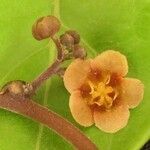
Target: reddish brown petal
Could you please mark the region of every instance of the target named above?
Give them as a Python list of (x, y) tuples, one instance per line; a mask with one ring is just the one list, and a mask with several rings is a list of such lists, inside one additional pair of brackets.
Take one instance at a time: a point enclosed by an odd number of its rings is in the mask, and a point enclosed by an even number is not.
[(92, 111), (88, 105), (87, 104), (85, 100), (85, 99), (82, 98), (80, 91), (76, 91), (72, 93), (70, 98), (69, 105), (71, 112), (73, 116), (76, 121), (77, 122), (81, 125), (86, 127), (90, 126), (94, 123)]
[(89, 71), (90, 73), (90, 60), (87, 60), (77, 59), (71, 63), (65, 72), (64, 77), (64, 83), (67, 90), (71, 93), (72, 91), (77, 89), (81, 87), (81, 86), (84, 82), (87, 77), (88, 73)]
[(121, 87), (121, 99), (126, 102), (127, 102), (127, 103), (129, 106), (129, 108), (133, 108), (139, 105), (139, 104), (143, 98), (144, 90), (144, 86), (140, 80), (131, 78), (126, 78), (122, 80)]
[(92, 61), (91, 65), (93, 69), (98, 68), (105, 71), (110, 71), (111, 73), (115, 73), (119, 75), (124, 76), (126, 75), (128, 71), (128, 67), (127, 60), (125, 56), (119, 52), (111, 50), (108, 50), (102, 53), (98, 56)]
[(124, 104), (120, 104), (113, 107), (109, 110), (95, 110), (94, 114), (94, 118), (95, 124), (98, 128), (105, 132), (112, 133), (114, 133), (118, 131), (126, 126), (128, 121), (130, 112), (129, 111), (127, 105)]

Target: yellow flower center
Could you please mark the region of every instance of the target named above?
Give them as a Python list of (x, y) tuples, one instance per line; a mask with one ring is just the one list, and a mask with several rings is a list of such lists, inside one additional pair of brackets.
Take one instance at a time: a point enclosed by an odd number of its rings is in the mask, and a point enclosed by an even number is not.
[(109, 85), (110, 80), (110, 76), (107, 76), (104, 80), (98, 83), (95, 83), (89, 80), (88, 83), (88, 84), (90, 88), (90, 99), (88, 99), (88, 104), (90, 105), (97, 104), (99, 106), (103, 106), (108, 109), (111, 107), (113, 102), (116, 98), (118, 94), (118, 92), (113, 87)]

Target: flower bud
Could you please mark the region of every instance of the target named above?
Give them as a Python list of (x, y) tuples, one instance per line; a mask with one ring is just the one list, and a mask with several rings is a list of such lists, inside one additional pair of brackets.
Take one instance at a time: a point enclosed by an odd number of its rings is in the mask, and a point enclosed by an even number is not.
[(12, 95), (25, 96), (29, 96), (32, 92), (33, 88), (31, 84), (27, 83), (24, 81), (18, 80), (14, 80), (16, 81), (11, 81), (5, 84), (0, 91), (0, 95), (2, 95), (6, 93), (8, 93)]
[(53, 36), (59, 31), (60, 27), (60, 22), (56, 17), (52, 16), (45, 16), (47, 17), (42, 17), (37, 20), (34, 24), (32, 28), (32, 33), (35, 39), (40, 40), (42, 40)]
[(81, 46), (77, 44), (74, 46), (73, 55), (75, 58), (79, 58), (84, 59), (85, 58), (87, 54), (83, 46), (82, 48)]
[(67, 49), (71, 49), (74, 44), (74, 39), (71, 35), (67, 34), (62, 34), (60, 37), (60, 41), (62, 45), (66, 47)]
[(74, 44), (79, 44), (80, 40), (80, 36), (77, 32), (72, 30), (69, 30), (64, 33), (71, 35), (74, 39)]

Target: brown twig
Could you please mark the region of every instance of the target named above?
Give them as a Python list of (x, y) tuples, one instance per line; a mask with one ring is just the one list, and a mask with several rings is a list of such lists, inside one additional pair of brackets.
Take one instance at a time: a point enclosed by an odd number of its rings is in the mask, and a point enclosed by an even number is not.
[(15, 99), (10, 96), (11, 95), (5, 94), (4, 95), (0, 95), (0, 108), (8, 110), (27, 117), (36, 121), (37, 121), (54, 130), (59, 134), (64, 137), (69, 141), (79, 150), (97, 150), (97, 147), (83, 134), (75, 127), (70, 123), (55, 113), (48, 109), (34, 102), (30, 99), (25, 99), (23, 100), (22, 98), (18, 99)]
[(57, 49), (57, 58), (53, 64), (49, 67), (42, 73), (33, 81), (32, 80), (31, 84), (33, 88), (33, 91), (30, 93), (35, 93), (36, 90), (40, 87), (42, 83), (52, 76), (53, 74), (57, 74), (57, 72), (60, 68), (60, 64), (64, 61), (65, 58), (64, 51), (60, 43), (59, 39), (55, 38), (56, 37), (51, 37), (51, 38), (55, 44)]
[(57, 58), (58, 60), (62, 60), (64, 56), (63, 57), (63, 53), (64, 51), (58, 38), (52, 37), (51, 38), (55, 44), (55, 45), (57, 49)]
[(62, 61), (61, 60), (57, 60), (49, 67), (41, 74), (34, 80), (31, 82), (31, 84), (33, 87), (33, 93), (40, 87), (42, 83), (52, 76), (54, 74), (56, 74), (59, 69), (60, 65)]

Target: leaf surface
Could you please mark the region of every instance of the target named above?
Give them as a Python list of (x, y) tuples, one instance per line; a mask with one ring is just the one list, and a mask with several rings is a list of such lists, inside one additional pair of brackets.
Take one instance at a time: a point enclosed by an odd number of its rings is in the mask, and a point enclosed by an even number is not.
[[(131, 116), (128, 125), (117, 133), (115, 134), (108, 134), (101, 131), (95, 127), (85, 128), (79, 126), (73, 119), (69, 110), (68, 103), (69, 95), (65, 89), (62, 81), (59, 77), (54, 77), (48, 81), (41, 87), (35, 99), (40, 103), (48, 107), (66, 118), (79, 128), (102, 150), (138, 150), (150, 137), (150, 113), (149, 109), (150, 103), (149, 99), (150, 95), (149, 87), (150, 85), (149, 79), (150, 65), (149, 61), (150, 51), (150, 32), (149, 28), (150, 24), (150, 2), (147, 0), (140, 0), (136, 1), (132, 0), (126, 0), (122, 1), (118, 0), (82, 0), (78, 1), (74, 0), (65, 0), (61, 1), (57, 0), (54, 1), (50, 0), (16, 0), (12, 1), (6, 0), (1, 0), (0, 7), (0, 28), (1, 32), (0, 39), (0, 85), (1, 85), (10, 80), (20, 79), (30, 81), (33, 79), (52, 62), (55, 56), (54, 50), (55, 48), (53, 44), (47, 40), (39, 42), (33, 39), (31, 32), (31, 27), (37, 17), (53, 14), (61, 18), (63, 30), (67, 28), (75, 29), (81, 34), (83, 43), (87, 48), (89, 55), (93, 56), (107, 49), (113, 49), (118, 50), (126, 55), (129, 63), (129, 71), (128, 76), (138, 78), (142, 80), (145, 86), (145, 92), (144, 99), (138, 108), (131, 110)], [(23, 117), (0, 109), (0, 150), (27, 150), (60, 150), (58, 149), (68, 150), (74, 149), (69, 143), (51, 130), (44, 127), (38, 123), (34, 122)]]

